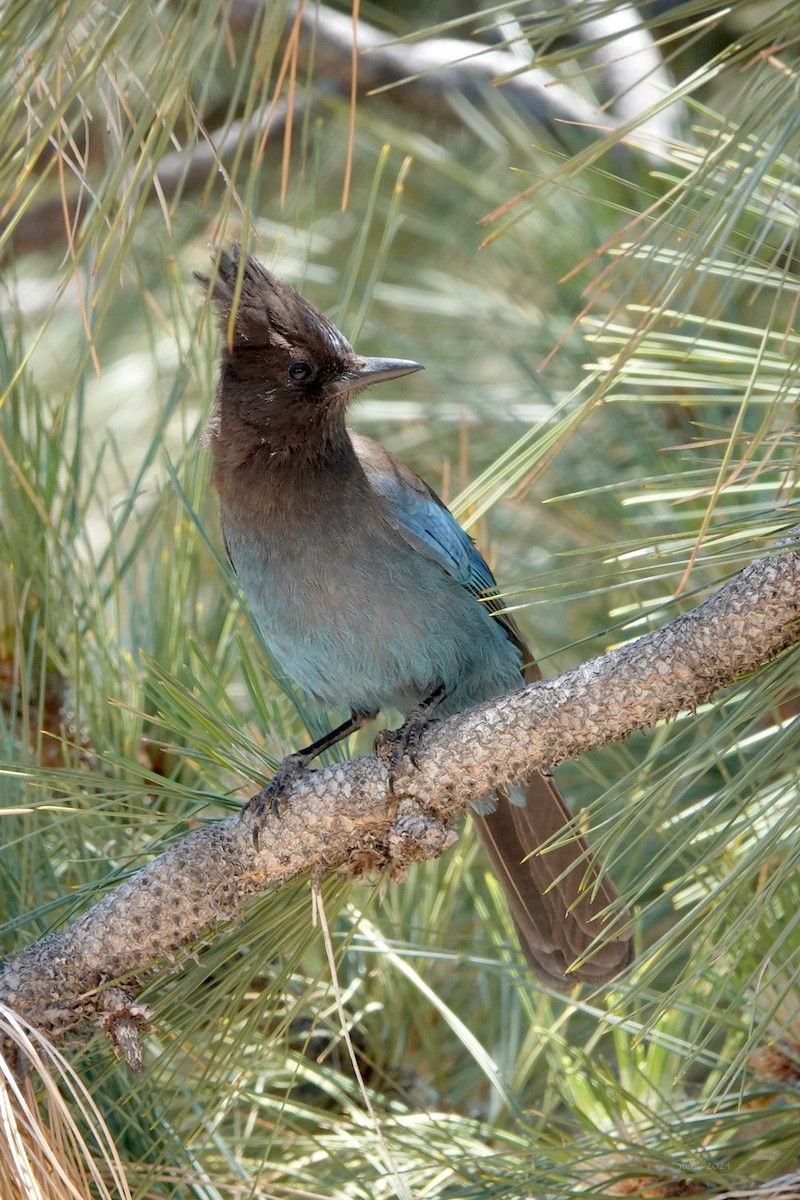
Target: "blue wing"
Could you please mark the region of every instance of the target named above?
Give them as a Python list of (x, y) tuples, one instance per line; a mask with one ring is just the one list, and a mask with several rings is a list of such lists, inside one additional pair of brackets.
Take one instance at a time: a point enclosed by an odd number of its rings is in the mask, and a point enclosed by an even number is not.
[(510, 639), (521, 651), (523, 662), (530, 661), (531, 655), (514, 620), (505, 608), (492, 573), (471, 538), (461, 527), (433, 490), (411, 470), (382, 446), (368, 438), (351, 432), (351, 438), (358, 457), (372, 487), (382, 503), (381, 507), (386, 521), (418, 552), (437, 563), (485, 606), (488, 612), (502, 625)]

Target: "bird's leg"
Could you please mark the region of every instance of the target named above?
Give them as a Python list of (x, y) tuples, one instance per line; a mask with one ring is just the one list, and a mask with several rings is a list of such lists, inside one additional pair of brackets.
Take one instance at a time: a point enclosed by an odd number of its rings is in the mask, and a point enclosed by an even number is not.
[(417, 753), (422, 735), (431, 721), (435, 711), (445, 698), (445, 688), (441, 684), (431, 695), (409, 711), (402, 726), (396, 730), (383, 730), (376, 736), (375, 747), (376, 754), (387, 763), (390, 791), (394, 791), (395, 777), (398, 767), (408, 758), (414, 767), (418, 767)]
[(267, 808), (277, 815), (281, 800), (311, 761), (376, 717), (377, 713), (352, 712), (350, 718), (306, 747), (287, 756), (280, 764), (266, 787), (252, 797), (242, 811), (251, 813), (255, 817), (254, 842), (258, 848), (258, 829)]

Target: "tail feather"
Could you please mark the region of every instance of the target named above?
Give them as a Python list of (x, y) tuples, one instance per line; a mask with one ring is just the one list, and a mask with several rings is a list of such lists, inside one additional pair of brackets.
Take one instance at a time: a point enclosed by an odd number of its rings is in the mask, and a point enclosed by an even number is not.
[[(588, 845), (580, 836), (541, 855), (535, 851), (568, 824), (572, 817), (553, 779), (535, 772), (525, 781), (525, 805), (512, 804), (501, 794), (493, 813), (472, 813), (478, 834), (502, 886), (519, 936), (521, 947), (532, 970), (556, 988), (567, 988), (574, 982), (601, 984), (615, 977), (633, 960), (632, 924), (623, 909), (614, 914), (614, 926), (607, 939), (601, 938), (610, 916), (601, 914), (619, 895), (612, 881), (593, 864)], [(537, 667), (532, 663), (525, 671), (526, 684), (541, 677)], [(585, 960), (573, 965), (585, 955), (599, 938), (599, 943)]]
[(553, 780), (537, 773), (525, 782), (526, 802), (524, 806), (513, 805), (502, 795), (494, 812), (486, 814), (472, 813), (478, 833), (505, 893), (525, 957), (533, 971), (556, 987), (566, 988), (576, 981), (601, 984), (615, 977), (630, 963), (633, 953), (630, 926), (621, 913), (616, 916), (620, 928), (571, 971), (572, 964), (584, 955), (603, 932), (604, 919), (600, 915), (618, 895), (612, 881), (591, 864), (589, 848), (581, 838), (542, 854), (535, 853), (539, 846), (569, 823), (570, 814)]

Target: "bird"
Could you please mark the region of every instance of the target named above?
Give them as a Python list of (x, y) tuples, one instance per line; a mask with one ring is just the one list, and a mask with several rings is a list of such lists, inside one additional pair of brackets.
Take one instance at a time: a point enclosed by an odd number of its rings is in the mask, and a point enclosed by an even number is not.
[[(481, 553), (431, 487), (386, 448), (346, 425), (347, 403), (365, 387), (422, 370), (417, 361), (359, 356), (338, 328), (306, 298), (235, 244), (214, 254), (212, 274), (195, 273), (214, 309), (224, 338), (215, 401), (201, 441), (211, 456), (224, 547), (269, 652), (290, 678), (323, 709), (349, 710), (348, 718), (317, 741), (287, 757), (265, 789), (247, 806), (261, 819), (312, 760), (386, 710), (399, 710), (406, 718), (393, 749), (414, 761), (420, 733), (429, 723), (524, 686), (541, 675)], [(539, 855), (536, 849), (567, 825), (571, 815), (552, 776), (533, 771), (520, 789), (522, 804), (507, 794), (473, 805), (472, 819), (503, 889), (527, 964), (545, 982), (564, 991), (577, 981), (600, 985), (617, 976), (632, 961), (631, 925), (624, 912), (608, 917), (618, 893), (580, 837)]]

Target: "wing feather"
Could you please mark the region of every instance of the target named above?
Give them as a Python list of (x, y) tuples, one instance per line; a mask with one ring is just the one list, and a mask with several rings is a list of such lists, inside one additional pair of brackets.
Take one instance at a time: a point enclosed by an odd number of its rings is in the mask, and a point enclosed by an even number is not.
[(388, 524), (422, 555), (436, 562), (484, 605), (489, 613), (504, 629), (508, 637), (519, 650), (525, 665), (532, 656), (513, 617), (507, 610), (491, 570), (474, 543), (433, 490), (405, 464), (372, 439), (351, 432), (351, 439), (362, 467), (381, 504), (381, 510)]

